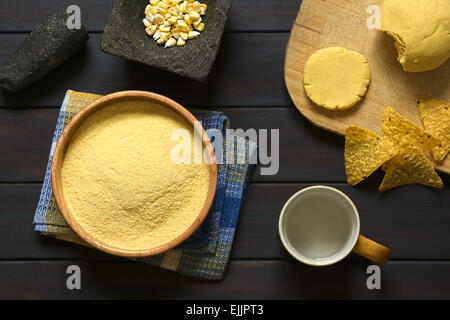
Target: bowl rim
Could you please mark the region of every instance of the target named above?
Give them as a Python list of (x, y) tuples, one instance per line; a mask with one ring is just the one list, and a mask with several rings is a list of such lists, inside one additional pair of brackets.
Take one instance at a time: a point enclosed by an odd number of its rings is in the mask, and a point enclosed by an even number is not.
[[(205, 219), (212, 205), (215, 195), (217, 184), (217, 162), (212, 144), (208, 136), (202, 126), (193, 126), (197, 120), (194, 115), (185, 108), (173, 100), (169, 98), (159, 94), (151, 92), (134, 90), (127, 91), (121, 91), (109, 94), (90, 103), (82, 109), (71, 119), (62, 132), (55, 147), (52, 162), (51, 173), (52, 189), (57, 204), (65, 220), (76, 234), (91, 246), (108, 253), (115, 255), (127, 257), (142, 257), (151, 256), (162, 253), (179, 245), (195, 232)], [(61, 170), (65, 152), (73, 136), (81, 124), (90, 116), (98, 110), (113, 103), (127, 100), (143, 100), (155, 102), (174, 111), (181, 116), (201, 135), (203, 147), (207, 150), (209, 170), (210, 175), (208, 193), (204, 204), (197, 217), (194, 221), (182, 234), (168, 242), (152, 248), (147, 249), (135, 250), (119, 248), (108, 244), (94, 237), (85, 230), (76, 220), (71, 213), (64, 198), (63, 189), (61, 179)]]

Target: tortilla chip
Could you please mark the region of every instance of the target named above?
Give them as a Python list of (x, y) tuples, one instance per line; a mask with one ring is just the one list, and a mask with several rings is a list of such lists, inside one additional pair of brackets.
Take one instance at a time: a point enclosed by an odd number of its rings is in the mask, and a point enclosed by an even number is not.
[(450, 104), (444, 102), (439, 100), (427, 97), (419, 97), (417, 104), (419, 112), (420, 113), (425, 130), (441, 140), (440, 144), (432, 149), (433, 158), (437, 161), (443, 161), (450, 150)]
[(440, 145), (440, 140), (429, 133), (425, 131), (393, 110), (393, 109), (388, 107), (384, 109), (382, 124), (382, 129), (383, 135), (389, 138), (396, 145), (400, 144), (400, 141), (405, 138), (411, 142), (408, 144), (415, 144), (420, 147), (424, 150), (431, 149)]
[(400, 150), (396, 156), (390, 160), (386, 167), (387, 170), (381, 185), (378, 190), (383, 191), (399, 186), (409, 184), (422, 184), (437, 188), (443, 188), (443, 183), (441, 179), (437, 174), (431, 162), (428, 160), (420, 147), (414, 144), (410, 145), (403, 144)]
[(345, 163), (347, 182), (351, 185), (355, 185), (368, 177), (384, 163), (396, 155), (396, 149), (393, 143), (387, 138), (378, 135), (369, 130), (354, 126), (350, 126), (346, 128), (345, 137)]
[[(419, 150), (421, 150), (417, 145), (413, 143), (414, 142), (408, 138), (410, 137), (400, 137), (399, 140), (400, 142), (396, 145), (397, 151), (397, 155), (407, 153), (409, 149), (410, 150), (415, 147)], [(388, 170), (390, 165), (395, 161), (392, 160), (396, 158), (394, 156), (393, 158), (385, 162), (382, 166), (382, 171), (387, 172)]]

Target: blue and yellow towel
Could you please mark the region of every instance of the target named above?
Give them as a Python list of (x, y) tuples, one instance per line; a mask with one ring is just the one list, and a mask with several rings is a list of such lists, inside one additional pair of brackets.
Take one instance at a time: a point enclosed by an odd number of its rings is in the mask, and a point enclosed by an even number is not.
[[(187, 275), (210, 279), (219, 279), (223, 278), (231, 250), (242, 200), (244, 196), (250, 173), (253, 166), (250, 162), (256, 155), (256, 144), (241, 137), (233, 136), (234, 148), (234, 159), (245, 159), (245, 161), (235, 164), (218, 164), (218, 179), (216, 195), (209, 214), (199, 229), (181, 245), (161, 255), (137, 259), (137, 260)], [(65, 126), (81, 109), (91, 102), (102, 97), (98, 95), (72, 91), (68, 90), (61, 107), (53, 139), (44, 181), (34, 219), (35, 231), (63, 240), (87, 245), (66, 223), (57, 205), (52, 191), (51, 180), (51, 165), (55, 146)], [(197, 110), (192, 112), (202, 124), (205, 130), (215, 129), (224, 133), (229, 126), (229, 120), (223, 113), (212, 111), (205, 111)], [(224, 139), (223, 159), (227, 158), (226, 151), (227, 139)]]

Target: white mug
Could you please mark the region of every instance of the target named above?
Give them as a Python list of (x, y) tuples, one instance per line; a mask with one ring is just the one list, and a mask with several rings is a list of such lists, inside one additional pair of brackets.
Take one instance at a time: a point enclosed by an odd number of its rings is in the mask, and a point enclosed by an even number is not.
[(312, 266), (326, 266), (337, 262), (343, 259), (352, 251), (378, 263), (384, 263), (388, 260), (390, 253), (389, 249), (375, 242), (360, 235), (360, 221), (358, 212), (352, 201), (342, 192), (334, 188), (326, 186), (311, 186), (303, 189), (291, 196), (282, 209), (279, 219), (279, 234), (284, 247), (296, 260)]

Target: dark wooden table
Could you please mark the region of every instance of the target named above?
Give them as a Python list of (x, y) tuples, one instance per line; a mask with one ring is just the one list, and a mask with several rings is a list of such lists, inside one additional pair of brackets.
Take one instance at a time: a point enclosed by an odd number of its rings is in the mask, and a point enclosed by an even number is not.
[[(82, 11), (82, 23), (91, 31), (88, 46), (65, 64), (31, 87), (18, 94), (0, 93), (0, 298), (94, 298), (265, 299), (358, 298), (371, 299), (426, 298), (450, 298), (450, 178), (441, 174), (447, 186), (439, 191), (416, 185), (406, 186), (383, 193), (376, 191), (381, 177), (380, 172), (357, 187), (350, 187), (345, 182), (342, 138), (314, 127), (297, 112), (286, 91), (283, 76), (284, 55), (290, 29), (300, 5), (300, 0), (235, 0), (219, 54), (208, 82), (201, 84), (108, 55), (100, 51), (99, 42), (106, 17), (110, 9), (110, 1), (92, 0), (76, 0)], [(276, 176), (261, 176), (258, 167), (254, 172), (240, 216), (230, 262), (223, 281), (199, 280), (105, 254), (94, 250), (39, 236), (33, 232), (32, 220), (39, 196), (59, 107), (67, 89), (107, 94), (118, 90), (139, 89), (162, 93), (189, 107), (199, 107), (224, 111), (230, 118), (233, 128), (280, 129), (280, 170)], [(320, 268), (309, 267), (296, 262), (283, 250), (277, 232), (277, 220), (282, 205), (296, 191), (312, 184), (326, 184), (342, 190), (352, 198), (361, 212), (361, 233), (392, 248), (391, 261), (381, 267), (381, 290), (369, 290), (366, 285), (368, 261), (352, 255), (337, 265)], [(0, 64), (4, 62), (39, 21), (52, 10), (70, 5), (74, 1), (58, 0), (24, 1), (0, 0)], [(66, 267), (71, 264), (80, 265), (82, 272), (82, 290), (67, 290), (66, 285)]]

